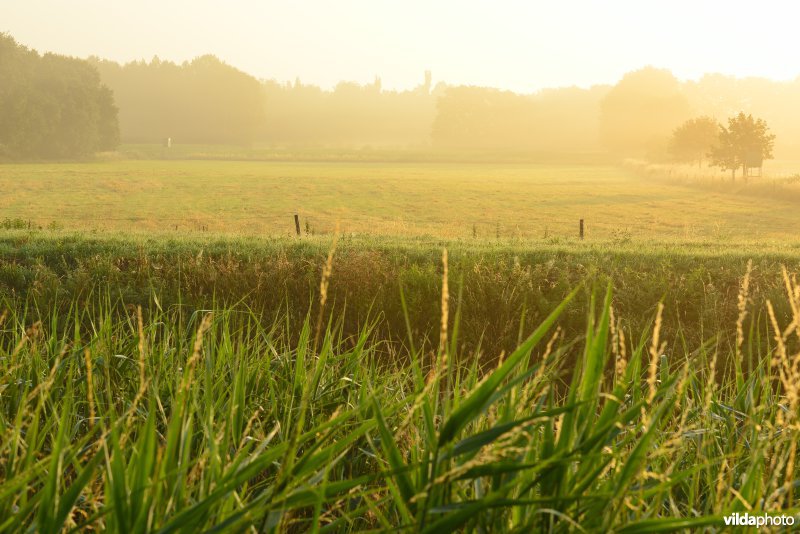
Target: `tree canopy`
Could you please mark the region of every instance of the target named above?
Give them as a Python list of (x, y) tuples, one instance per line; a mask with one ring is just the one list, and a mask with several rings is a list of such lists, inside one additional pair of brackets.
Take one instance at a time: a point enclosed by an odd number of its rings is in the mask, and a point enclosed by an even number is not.
[(32, 158), (53, 159), (83, 157), (98, 151), (114, 149), (119, 141), (117, 110), (111, 90), (102, 84), (96, 70), (86, 61), (49, 53), (41, 55), (20, 45), (9, 35), (0, 34), (0, 135), (0, 157), (11, 159), (25, 159)]
[(668, 149), (675, 161), (696, 163), (700, 166), (717, 142), (719, 137), (719, 123), (711, 117), (699, 117), (685, 122), (674, 131), (671, 138)]
[(432, 88), (429, 73), (424, 82), (409, 90), (395, 91), (384, 89), (380, 78), (375, 78), (374, 82), (365, 84), (342, 82), (329, 91), (297, 80), (291, 84), (268, 81), (263, 84), (266, 118), (261, 139), (273, 145), (330, 146), (393, 146), (398, 147), (421, 146), (429, 144), (432, 124), (436, 109), (436, 98), (443, 90), (441, 86)]
[(720, 126), (718, 143), (711, 151), (712, 165), (720, 167), (725, 170), (731, 170), (733, 180), (737, 168), (741, 167), (743, 176), (747, 178), (749, 169), (761, 167), (764, 160), (772, 158), (775, 135), (770, 133), (766, 121), (741, 112), (737, 115), (729, 118), (727, 127)]
[(89, 58), (99, 71), (104, 82), (113, 90), (120, 108), (120, 124), (123, 139), (128, 142), (158, 143), (168, 136), (181, 143), (249, 143), (256, 139), (264, 124), (264, 101), (261, 82), (209, 54), (179, 65), (156, 57), (149, 62), (139, 61), (121, 65), (115, 62)]
[(532, 95), (525, 95), (484, 87), (462, 86), (447, 88), (438, 99), (436, 116), (433, 123), (431, 136), (434, 146), (449, 149), (458, 149), (529, 152), (597, 152), (598, 120), (601, 100), (608, 90), (606, 86), (598, 86), (590, 89), (566, 88), (541, 91)]
[(620, 155), (636, 156), (655, 155), (660, 156), (664, 150), (669, 132), (690, 116), (691, 108), (689, 101), (682, 91), (679, 81), (667, 70), (648, 67), (627, 74), (608, 93), (601, 103), (600, 130), (601, 139), (607, 150)]

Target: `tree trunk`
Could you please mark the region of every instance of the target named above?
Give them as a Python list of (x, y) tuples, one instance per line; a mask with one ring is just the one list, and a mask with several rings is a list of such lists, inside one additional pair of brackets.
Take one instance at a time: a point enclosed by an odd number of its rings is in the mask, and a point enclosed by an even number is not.
[(736, 169), (734, 168), (731, 169), (732, 177), (732, 183), (735, 183), (735, 175)]
[(748, 174), (748, 169), (746, 163), (743, 163), (742, 166), (743, 171), (743, 175), (744, 183), (747, 184)]

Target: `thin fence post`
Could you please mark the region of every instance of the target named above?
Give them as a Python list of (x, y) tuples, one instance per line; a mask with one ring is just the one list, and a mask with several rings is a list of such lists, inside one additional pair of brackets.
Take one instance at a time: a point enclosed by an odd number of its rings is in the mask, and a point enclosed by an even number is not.
[(301, 236), (301, 230), (299, 216), (300, 215), (296, 214), (295, 213), (294, 218), (297, 236)]
[(579, 236), (582, 241), (584, 238), (584, 219), (580, 219), (579, 222)]

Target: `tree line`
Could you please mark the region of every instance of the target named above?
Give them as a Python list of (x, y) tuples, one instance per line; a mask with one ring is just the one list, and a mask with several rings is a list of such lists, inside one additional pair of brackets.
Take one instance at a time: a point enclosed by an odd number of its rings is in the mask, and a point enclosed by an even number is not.
[[(427, 147), (449, 151), (612, 154), (616, 157), (642, 157), (652, 160), (711, 161), (727, 169), (749, 168), (772, 156), (773, 148), (783, 156), (800, 155), (800, 80), (785, 82), (708, 75), (696, 81), (680, 82), (668, 71), (649, 67), (626, 74), (617, 84), (549, 89), (526, 95), (492, 88), (435, 84), (429, 71), (415, 88), (403, 91), (385, 90), (379, 77), (369, 84), (342, 82), (329, 91), (297, 80), (291, 83), (257, 79), (208, 54), (180, 64), (156, 58), (122, 64), (94, 57), (84, 60), (30, 51), (5, 34), (0, 42), (0, 157), (74, 157), (114, 148), (118, 143), (158, 143), (167, 138), (182, 144), (256, 144), (280, 147)], [(740, 113), (769, 139), (769, 145), (758, 152), (739, 135)], [(722, 129), (717, 123), (731, 117), (738, 120)]]
[(478, 87), (448, 87), (438, 99), (435, 118), (431, 127), (431, 141), (434, 147), (451, 150), (465, 150), (548, 153), (557, 152), (599, 152), (598, 139), (600, 123), (598, 114), (599, 104), (608, 90), (605, 86), (588, 89), (573, 88), (550, 89), (531, 95), (522, 95), (508, 91)]
[(42, 55), (19, 44), (10, 35), (0, 34), (0, 159), (51, 159), (85, 157), (96, 152), (115, 148), (119, 141), (119, 127), (113, 92), (101, 82), (98, 72), (85, 61), (50, 53)]
[[(800, 154), (800, 81), (782, 82), (708, 75), (697, 81), (680, 82), (667, 70), (648, 67), (626, 74), (617, 84), (549, 89), (527, 95), (485, 87), (451, 86), (441, 82), (434, 84), (429, 71), (415, 88), (404, 91), (385, 90), (379, 77), (367, 85), (343, 81), (330, 91), (300, 82), (259, 81), (228, 66), (212, 56), (179, 65), (158, 60), (123, 65), (93, 59), (105, 83), (114, 90), (119, 105), (123, 140), (134, 142), (155, 142), (167, 136), (184, 143), (246, 143), (285, 147), (428, 147), (451, 151), (550, 153), (604, 153), (619, 157), (641, 157), (658, 161), (686, 159), (672, 139), (672, 132), (686, 121), (702, 116), (724, 121), (740, 112), (761, 117), (778, 137), (775, 146), (784, 155)], [(712, 134), (716, 143), (719, 131), (715, 121)], [(702, 156), (710, 156), (711, 145), (706, 144)], [(199, 73), (201, 65), (206, 71), (205, 77)]]
[(232, 144), (251, 143), (259, 137), (266, 119), (262, 85), (252, 77), (210, 55), (204, 55), (182, 65), (154, 58), (150, 62), (136, 61), (123, 65), (95, 57), (89, 58), (90, 64), (96, 69), (104, 83), (113, 90), (119, 110), (119, 117), (123, 141), (131, 143), (153, 143), (169, 137), (183, 143)]
[(429, 71), (420, 84), (410, 90), (400, 91), (385, 90), (379, 77), (369, 84), (341, 82), (330, 92), (296, 79), (293, 83), (263, 82), (263, 97), (266, 108), (264, 125), (258, 140), (274, 146), (393, 147), (421, 147), (429, 144), (431, 126), (436, 112), (436, 101), (445, 91), (444, 83), (433, 86)]

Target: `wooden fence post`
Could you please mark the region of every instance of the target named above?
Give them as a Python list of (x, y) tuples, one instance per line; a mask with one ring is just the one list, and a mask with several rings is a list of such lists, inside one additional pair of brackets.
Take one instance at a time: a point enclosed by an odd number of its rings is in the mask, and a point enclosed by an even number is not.
[(301, 236), (301, 232), (299, 216), (300, 215), (296, 214), (295, 213), (294, 218), (297, 236)]
[(584, 219), (580, 219), (579, 222), (579, 236), (582, 241), (584, 238)]

